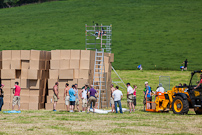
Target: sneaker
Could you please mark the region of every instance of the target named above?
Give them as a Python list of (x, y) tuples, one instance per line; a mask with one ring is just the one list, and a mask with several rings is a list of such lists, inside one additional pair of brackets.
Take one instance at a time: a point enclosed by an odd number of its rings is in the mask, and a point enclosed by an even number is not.
[(56, 111), (55, 108), (53, 111), (57, 112)]
[(86, 113), (89, 114), (89, 112)]
[(98, 39), (99, 39), (99, 37), (95, 38)]
[(86, 111), (81, 111), (84, 112)]

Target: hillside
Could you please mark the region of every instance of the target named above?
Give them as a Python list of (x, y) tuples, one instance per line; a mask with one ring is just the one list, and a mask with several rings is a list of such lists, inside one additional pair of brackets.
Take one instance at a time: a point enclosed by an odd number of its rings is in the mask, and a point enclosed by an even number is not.
[(39, 49), (43, 50), (60, 49), (85, 49), (85, 24), (91, 25), (93, 21), (107, 25), (113, 24), (113, 43), (112, 52), (115, 53), (115, 61), (112, 65), (117, 69), (136, 69), (137, 65), (142, 64), (143, 69), (159, 69), (178, 70), (182, 62), (187, 58), (189, 62), (188, 69), (191, 70), (201, 69), (202, 67), (200, 50), (202, 49), (202, 28), (201, 24), (202, 20), (202, 1), (198, 0), (193, 1), (187, 0), (177, 0), (173, 1), (163, 0), (157, 0), (153, 1), (149, 0), (90, 0), (86, 1), (80, 0), (62, 0), (64, 1), (49, 2), (38, 4), (32, 4), (24, 6), (0, 10), (0, 24), (1, 28), (0, 37), (0, 50), (9, 49)]

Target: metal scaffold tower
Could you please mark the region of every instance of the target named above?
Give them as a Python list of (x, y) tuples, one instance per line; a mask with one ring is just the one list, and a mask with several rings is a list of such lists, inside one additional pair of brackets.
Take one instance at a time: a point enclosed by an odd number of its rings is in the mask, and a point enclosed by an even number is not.
[(85, 48), (88, 50), (96, 50), (96, 49), (100, 50), (104, 49), (106, 53), (111, 53), (112, 37), (112, 25), (106, 26), (101, 24), (100, 26), (97, 24), (96, 24), (92, 26), (88, 26), (86, 23), (85, 28), (85, 37), (86, 35), (85, 42), (85, 46), (86, 44)]

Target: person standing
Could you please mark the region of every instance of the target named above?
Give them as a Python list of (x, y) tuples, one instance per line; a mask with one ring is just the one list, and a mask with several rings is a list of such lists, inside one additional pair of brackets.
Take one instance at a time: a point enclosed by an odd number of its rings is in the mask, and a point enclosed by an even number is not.
[(130, 85), (130, 83), (125, 84), (127, 85), (127, 97), (129, 104), (130, 114), (132, 110), (132, 105), (134, 108), (133, 101), (133, 89)]
[(119, 106), (120, 113), (124, 113), (122, 111), (121, 99), (123, 98), (123, 95), (121, 91), (117, 89), (120, 89), (118, 88), (120, 87), (116, 86), (115, 90), (112, 95), (112, 96), (114, 99), (114, 101), (116, 113), (118, 113), (117, 108), (117, 103)]
[(85, 85), (84, 89), (81, 90), (79, 94), (82, 100), (82, 112), (85, 112), (87, 105), (87, 95), (88, 89), (88, 85)]
[(144, 110), (145, 112), (146, 100), (145, 96), (146, 94), (146, 86), (143, 91), (143, 96), (144, 94), (143, 98), (144, 96), (143, 102), (144, 106)]
[(133, 92), (134, 100), (133, 98), (133, 103), (134, 109), (133, 107), (133, 112), (135, 112), (136, 100), (136, 93), (137, 85), (132, 86), (134, 87)]
[(93, 109), (93, 112), (95, 112), (96, 96), (95, 94), (98, 92), (93, 88), (93, 85), (91, 85), (91, 88), (88, 93), (90, 96), (88, 102), (88, 109), (87, 113), (89, 113), (90, 108), (92, 102), (93, 103), (93, 107), (92, 105)]
[(53, 107), (53, 111), (56, 111), (56, 107), (59, 97), (58, 84), (59, 86), (58, 82), (56, 82), (53, 88), (53, 94), (54, 92), (53, 96), (54, 102)]
[(3, 101), (4, 93), (3, 89), (4, 85), (2, 84), (0, 84), (0, 110), (1, 112), (4, 102)]
[[(148, 82), (145, 82), (146, 92), (145, 97), (147, 100), (145, 101), (150, 101), (148, 102), (152, 101), (151, 92), (151, 88), (148, 84)], [(152, 103), (147, 103), (147, 109), (150, 109), (150, 104)]]
[(74, 111), (75, 101), (75, 96), (76, 94), (74, 88), (75, 90), (75, 85), (72, 85), (72, 89), (71, 87), (69, 91), (70, 101), (70, 112), (74, 112), (73, 109)]
[(70, 88), (68, 83), (66, 83), (64, 91), (64, 98), (67, 109), (68, 112), (69, 109), (69, 99), (70, 101), (69, 90)]
[(75, 105), (77, 108), (78, 112), (80, 112), (79, 103), (80, 100), (78, 94), (78, 86), (79, 85), (75, 84), (75, 90), (74, 88), (75, 92), (75, 95), (76, 93), (75, 98)]
[(114, 105), (114, 100), (112, 96), (112, 94), (115, 90), (115, 87), (114, 89), (113, 84), (111, 84), (111, 92), (110, 105), (111, 103), (112, 111), (111, 110), (112, 114), (115, 110), (114, 109), (115, 106)]
[(14, 95), (12, 105), (12, 110), (14, 110), (14, 107), (17, 103), (18, 107), (18, 111), (20, 111), (20, 95), (21, 89), (18, 82), (15, 82), (15, 86), (13, 88), (13, 93)]

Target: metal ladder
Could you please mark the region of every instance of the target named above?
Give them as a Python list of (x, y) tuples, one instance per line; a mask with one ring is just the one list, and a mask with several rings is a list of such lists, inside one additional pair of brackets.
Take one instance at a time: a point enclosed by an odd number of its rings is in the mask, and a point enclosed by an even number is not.
[(98, 91), (99, 91), (99, 95), (98, 108), (102, 108), (102, 103), (101, 92), (106, 92), (106, 98), (107, 96), (106, 81), (105, 69), (104, 60), (104, 49), (103, 49), (100, 51), (99, 52), (96, 48), (95, 57), (94, 71), (93, 84), (94, 88)]

